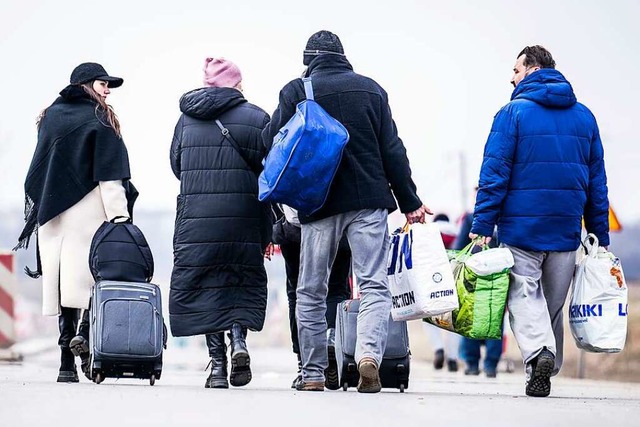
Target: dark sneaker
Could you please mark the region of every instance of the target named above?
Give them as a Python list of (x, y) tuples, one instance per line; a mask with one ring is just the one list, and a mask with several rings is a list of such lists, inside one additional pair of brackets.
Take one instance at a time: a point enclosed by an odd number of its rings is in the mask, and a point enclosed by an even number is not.
[(485, 370), (485, 374), (487, 378), (496, 378), (497, 376), (497, 372), (494, 368), (494, 370)]
[(467, 367), (464, 372), (465, 375), (471, 375), (476, 376), (480, 374), (479, 368), (477, 367), (473, 367)]
[(361, 359), (358, 365), (358, 369), (360, 377), (357, 387), (357, 391), (361, 393), (377, 393), (381, 391), (381, 382), (377, 364), (373, 358), (366, 357)]
[(447, 362), (448, 371), (451, 372), (457, 372), (458, 370), (458, 364), (456, 360), (452, 359), (448, 359)]
[(444, 352), (441, 348), (435, 352), (434, 360), (433, 364), (435, 369), (438, 370), (442, 369), (444, 365)]
[(324, 391), (324, 389), (325, 385), (323, 381), (312, 381), (306, 382), (303, 380), (301, 380), (296, 384), (295, 389), (298, 391)]
[(325, 387), (330, 390), (337, 390), (340, 388), (338, 376), (338, 367), (335, 352), (335, 346), (328, 346), (328, 366), (325, 370)]
[(542, 351), (531, 363), (531, 376), (525, 387), (526, 395), (534, 397), (547, 397), (550, 393), (551, 385), (550, 378), (554, 369), (555, 363), (555, 358), (553, 354), (545, 348)]

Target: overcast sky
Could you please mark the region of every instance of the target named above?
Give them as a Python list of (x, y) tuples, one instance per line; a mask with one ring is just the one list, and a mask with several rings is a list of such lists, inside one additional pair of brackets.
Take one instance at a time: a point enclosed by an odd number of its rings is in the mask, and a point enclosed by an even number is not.
[[(137, 207), (173, 209), (179, 186), (169, 167), (169, 148), (174, 126), (179, 116), (178, 99), (183, 92), (201, 86), (202, 64), (206, 56), (222, 56), (237, 62), (243, 73), (246, 98), (271, 114), (277, 105), (279, 89), (302, 72), (302, 51), (310, 34), (323, 28), (337, 33), (355, 70), (376, 80), (387, 90), (400, 135), (406, 145), (419, 194), (427, 206), (455, 217), (462, 213), (461, 187), (470, 188), (477, 182), (482, 153), (494, 114), (508, 101), (513, 88), (508, 84), (517, 53), (526, 45), (542, 44), (552, 52), (558, 68), (573, 85), (578, 100), (589, 106), (598, 120), (605, 149), (610, 199), (622, 222), (640, 220), (640, 192), (637, 185), (640, 156), (635, 120), (640, 120), (640, 87), (635, 78), (640, 67), (638, 56), (640, 1), (553, 0), (521, 1), (360, 1), (196, 0), (142, 2), (115, 0), (97, 2), (92, 0), (22, 1), (0, 0), (0, 144), (0, 209), (23, 206), (23, 183), (36, 142), (35, 118), (68, 82), (72, 69), (81, 62), (100, 62), (110, 74), (123, 77), (126, 83), (108, 97), (120, 119), (130, 155), (133, 180), (141, 193)], [(463, 152), (466, 159), (462, 179), (459, 160)]]

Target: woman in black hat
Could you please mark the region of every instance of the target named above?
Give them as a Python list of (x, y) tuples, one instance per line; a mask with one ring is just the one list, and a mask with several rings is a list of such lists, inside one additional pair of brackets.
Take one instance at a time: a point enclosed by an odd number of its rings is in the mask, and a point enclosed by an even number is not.
[(130, 178), (128, 154), (120, 133), (119, 121), (113, 110), (105, 101), (111, 89), (122, 85), (123, 79), (110, 76), (100, 64), (84, 62), (73, 70), (69, 85), (62, 90), (59, 97), (39, 115), (37, 124), (38, 130), (37, 146), (25, 182), (25, 225), (16, 248), (26, 248), (33, 233), (37, 235), (38, 268), (36, 272), (26, 269), (27, 274), (35, 278), (43, 276), (43, 315), (59, 315), (61, 362), (58, 382), (79, 382), (72, 347), (75, 343), (81, 352), (83, 372), (88, 366), (88, 324), (80, 328), (79, 336), (75, 338), (80, 309), (88, 309), (91, 288), (94, 283), (88, 264), (89, 247), (95, 231), (105, 221), (120, 216), (128, 218), (129, 214), (123, 182)]

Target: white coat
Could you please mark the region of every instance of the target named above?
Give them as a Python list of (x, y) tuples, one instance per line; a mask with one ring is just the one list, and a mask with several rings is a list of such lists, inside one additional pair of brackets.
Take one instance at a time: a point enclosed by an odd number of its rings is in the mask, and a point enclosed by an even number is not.
[(91, 289), (94, 283), (89, 266), (89, 253), (91, 242), (96, 231), (103, 223), (117, 216), (129, 217), (125, 192), (121, 179), (114, 181), (103, 181), (77, 203), (38, 228), (38, 234), (42, 273), (43, 295), (43, 315), (59, 315), (61, 307), (88, 309)]

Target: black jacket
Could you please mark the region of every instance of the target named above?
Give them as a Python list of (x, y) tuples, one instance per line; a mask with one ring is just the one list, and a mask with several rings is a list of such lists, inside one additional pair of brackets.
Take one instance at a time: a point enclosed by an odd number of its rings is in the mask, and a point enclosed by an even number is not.
[(68, 86), (47, 110), (39, 125), (37, 146), (25, 182), (26, 204), (25, 208), (26, 225), (19, 239), (19, 247), (26, 247), (30, 236), (39, 225), (43, 225), (77, 203), (97, 186), (100, 181), (125, 180), (130, 178), (128, 154), (123, 141), (108, 123), (103, 113), (96, 109), (96, 103), (82, 88), (75, 86)]
[[(391, 115), (386, 92), (373, 80), (355, 73), (346, 58), (333, 55), (321, 55), (312, 60), (306, 74), (312, 78), (315, 100), (332, 116), (347, 128), (350, 137), (324, 206), (311, 216), (299, 218), (304, 223), (355, 210), (385, 208), (391, 211), (397, 209), (394, 194), (403, 213), (411, 212), (423, 205), (416, 193), (416, 187), (411, 178), (411, 172), (405, 150)], [(287, 84), (280, 92), (279, 104), (270, 122), (263, 132), (263, 141), (268, 150), (279, 130), (294, 115), (297, 104), (306, 98), (301, 78)]]
[[(176, 126), (170, 153), (171, 167), (180, 184), (174, 235), (174, 266), (172, 274), (169, 306), (171, 331), (174, 336), (188, 336), (228, 330), (235, 321), (253, 330), (261, 330), (264, 322), (267, 293), (267, 278), (264, 266), (261, 232), (261, 210), (257, 195), (257, 178), (251, 168), (259, 168), (265, 151), (260, 138), (261, 132), (270, 117), (263, 110), (247, 102), (238, 90), (230, 88), (202, 88), (184, 94), (180, 101), (180, 108), (183, 113)], [(250, 167), (228, 141), (224, 139), (214, 119), (219, 119), (229, 130), (251, 164)]]

